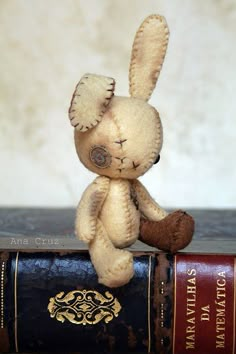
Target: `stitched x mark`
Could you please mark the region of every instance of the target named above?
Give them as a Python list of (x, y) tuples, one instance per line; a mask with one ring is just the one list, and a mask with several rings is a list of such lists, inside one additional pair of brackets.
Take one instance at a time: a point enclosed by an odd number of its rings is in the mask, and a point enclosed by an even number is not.
[(122, 144), (128, 140), (126, 139), (123, 140), (115, 141), (115, 143), (120, 144), (121, 147), (124, 145)]
[(120, 171), (121, 174), (122, 170), (124, 170), (124, 168), (123, 168), (118, 168), (120, 169), (116, 169)]
[(126, 157), (121, 158), (117, 157), (114, 157), (117, 159), (121, 161), (122, 164), (123, 162)]
[(139, 168), (140, 164), (135, 164), (134, 160), (133, 163), (133, 168), (136, 170), (138, 166)]

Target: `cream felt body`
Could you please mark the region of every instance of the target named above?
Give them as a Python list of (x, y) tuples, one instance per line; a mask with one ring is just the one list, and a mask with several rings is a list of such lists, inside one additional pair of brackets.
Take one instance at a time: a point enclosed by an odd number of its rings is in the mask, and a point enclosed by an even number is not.
[[(84, 193), (78, 206), (75, 229), (79, 238), (89, 244), (89, 249), (91, 257), (99, 278), (99, 282), (110, 287), (117, 287), (125, 284), (133, 277), (133, 269), (132, 254), (126, 250), (116, 249), (129, 246), (137, 240), (139, 235), (140, 213), (151, 220), (155, 221), (163, 219), (167, 214), (151, 197), (145, 188), (138, 180), (116, 179), (112, 179), (102, 176), (96, 178), (94, 182), (88, 186)], [(132, 187), (134, 190), (140, 207), (138, 210), (132, 198)]]
[[(131, 279), (133, 275), (133, 269), (132, 254), (127, 251), (116, 249), (116, 246), (123, 247), (130, 245), (138, 238), (139, 230), (139, 214), (130, 198), (130, 182), (125, 180), (110, 180), (106, 177), (98, 177), (85, 191), (78, 206), (75, 227), (78, 237), (85, 242), (89, 244), (89, 249), (92, 261), (97, 272), (100, 282), (111, 287), (123, 285)], [(114, 209), (114, 199), (116, 202)]]
[(137, 240), (139, 234), (140, 218), (140, 213), (135, 206), (131, 198), (131, 183), (127, 180), (118, 179), (114, 179), (110, 181), (110, 186), (108, 194), (104, 202), (102, 209), (100, 213), (100, 218), (113, 244), (117, 247), (123, 248), (129, 246)]
[(156, 109), (147, 102), (155, 86), (165, 55), (168, 37), (168, 29), (164, 18), (158, 15), (151, 15), (142, 24), (136, 34), (132, 51), (130, 67), (130, 91), (131, 97), (114, 97), (115, 79), (89, 74), (84, 75), (76, 87), (69, 112), (70, 120), (75, 129), (75, 144), (77, 153), (82, 163), (90, 170), (100, 175), (85, 191), (78, 206), (75, 227), (77, 236), (88, 244), (92, 262), (98, 275), (98, 281), (112, 288), (126, 284), (133, 276), (133, 258), (130, 252), (122, 249), (136, 241), (139, 236), (140, 216), (153, 221), (160, 220), (166, 217), (167, 213), (153, 200), (147, 191), (137, 179), (152, 167), (161, 150), (162, 144), (162, 127), (159, 115)]

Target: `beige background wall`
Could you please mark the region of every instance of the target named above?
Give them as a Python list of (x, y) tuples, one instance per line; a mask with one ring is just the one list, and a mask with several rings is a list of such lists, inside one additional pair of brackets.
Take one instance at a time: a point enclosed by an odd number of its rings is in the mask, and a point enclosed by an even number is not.
[(128, 89), (128, 69), (131, 45), (136, 28), (148, 14), (157, 12), (165, 15), (169, 24), (171, 35), (168, 53), (158, 85), (151, 101), (159, 110), (163, 123), (165, 140), (160, 163), (141, 179), (159, 203), (165, 206), (212, 207), (236, 207), (236, 170), (235, 163), (236, 141), (236, 45), (236, 0), (161, 0), (155, 1), (119, 0), (115, 1), (107, 0), (47, 0), (0, 0), (0, 205), (45, 205), (68, 206), (77, 204), (83, 190), (94, 177), (78, 162), (73, 145), (72, 130), (67, 119), (67, 112), (73, 89), (82, 74), (89, 72), (113, 76), (117, 82), (117, 94), (127, 95)]

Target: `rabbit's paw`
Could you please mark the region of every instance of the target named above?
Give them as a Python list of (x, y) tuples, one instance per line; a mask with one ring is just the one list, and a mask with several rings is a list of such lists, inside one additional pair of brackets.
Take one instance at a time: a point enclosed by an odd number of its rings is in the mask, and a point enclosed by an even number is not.
[(185, 248), (191, 241), (194, 231), (194, 219), (190, 215), (183, 211), (179, 210), (170, 214), (162, 220), (154, 222), (142, 219), (140, 225), (140, 240), (147, 244), (151, 246), (156, 247), (164, 251), (174, 253), (181, 249)]
[(112, 288), (122, 286), (128, 283), (133, 276), (134, 274), (133, 261), (133, 257), (131, 253), (127, 251), (121, 250), (119, 250), (119, 254), (118, 256), (117, 254), (112, 263), (113, 264), (109, 264), (104, 274), (100, 274), (99, 277), (98, 282)]

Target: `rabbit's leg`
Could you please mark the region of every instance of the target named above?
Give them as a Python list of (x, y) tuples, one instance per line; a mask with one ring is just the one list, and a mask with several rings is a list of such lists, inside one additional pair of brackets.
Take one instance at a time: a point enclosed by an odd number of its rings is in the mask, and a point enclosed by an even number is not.
[(92, 262), (95, 268), (98, 275), (98, 282), (110, 287), (118, 287), (128, 283), (133, 276), (134, 271), (133, 266), (133, 258), (132, 254), (128, 251), (115, 248), (110, 240), (104, 227), (101, 221), (98, 218), (97, 223), (96, 236), (89, 246), (89, 250)]
[(163, 219), (159, 221), (152, 221), (142, 218), (140, 222), (140, 240), (147, 244), (151, 246), (156, 247), (164, 251), (174, 253), (179, 250), (184, 248), (191, 242), (194, 230), (194, 222), (193, 218), (184, 211), (179, 210), (170, 214)]

